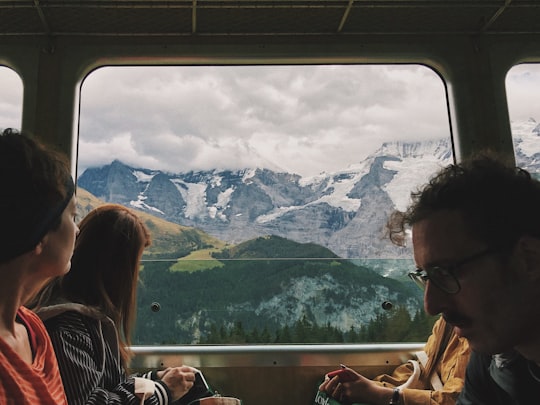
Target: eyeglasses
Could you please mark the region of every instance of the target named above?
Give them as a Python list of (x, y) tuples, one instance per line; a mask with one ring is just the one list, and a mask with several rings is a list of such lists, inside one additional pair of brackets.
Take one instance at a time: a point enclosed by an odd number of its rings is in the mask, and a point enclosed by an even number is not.
[(488, 248), (465, 258), (453, 264), (444, 266), (435, 266), (424, 269), (418, 268), (414, 271), (409, 273), (408, 275), (420, 288), (424, 289), (428, 280), (432, 282), (436, 286), (443, 291), (449, 294), (455, 294), (460, 291), (461, 287), (457, 278), (454, 273), (458, 268), (468, 263), (472, 262), (495, 252), (494, 248)]

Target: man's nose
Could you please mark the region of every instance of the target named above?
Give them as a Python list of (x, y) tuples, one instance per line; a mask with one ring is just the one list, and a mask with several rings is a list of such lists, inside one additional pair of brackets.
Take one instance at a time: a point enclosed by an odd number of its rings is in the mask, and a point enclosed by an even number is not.
[(444, 311), (448, 303), (448, 294), (436, 286), (428, 280), (425, 287), (424, 294), (424, 308), (427, 314), (434, 316)]

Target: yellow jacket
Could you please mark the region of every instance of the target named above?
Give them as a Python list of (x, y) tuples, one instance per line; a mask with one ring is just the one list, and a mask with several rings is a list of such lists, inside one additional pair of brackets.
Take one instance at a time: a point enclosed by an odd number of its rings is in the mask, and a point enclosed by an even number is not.
[[(454, 405), (458, 396), (464, 385), (465, 372), (470, 354), (470, 349), (466, 339), (458, 337), (452, 332), (445, 351), (442, 354), (434, 370), (439, 376), (443, 385), (442, 390), (434, 391), (431, 385), (429, 376), (422, 372), (418, 381), (409, 387), (402, 390), (402, 401), (404, 405), (432, 405), (436, 404), (447, 405)], [(393, 387), (398, 386), (406, 382), (413, 372), (412, 364), (406, 363), (396, 368), (391, 376), (386, 374), (378, 376), (374, 380), (380, 382), (382, 386)], [(424, 348), (429, 359), (436, 356), (443, 339), (446, 323), (442, 317), (434, 325), (432, 332)]]

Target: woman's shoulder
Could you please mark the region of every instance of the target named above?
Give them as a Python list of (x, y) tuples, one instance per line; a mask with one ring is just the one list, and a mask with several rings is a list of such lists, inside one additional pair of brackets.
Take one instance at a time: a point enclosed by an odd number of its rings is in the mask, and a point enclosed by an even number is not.
[(73, 303), (64, 303), (50, 306), (40, 309), (37, 313), (43, 321), (49, 333), (52, 330), (62, 331), (63, 330), (72, 332), (98, 328), (98, 326), (104, 316), (100, 311), (95, 308)]
[(48, 306), (37, 309), (36, 312), (40, 318), (44, 321), (55, 318), (71, 317), (82, 318), (89, 318), (99, 320), (107, 318), (99, 308), (74, 302), (60, 302)]
[(17, 313), (17, 317), (18, 317), (23, 320), (24, 323), (28, 326), (28, 325), (32, 325), (38, 323), (39, 325), (40, 321), (39, 318), (36, 313), (29, 309), (24, 306), (22, 306), (18, 308)]

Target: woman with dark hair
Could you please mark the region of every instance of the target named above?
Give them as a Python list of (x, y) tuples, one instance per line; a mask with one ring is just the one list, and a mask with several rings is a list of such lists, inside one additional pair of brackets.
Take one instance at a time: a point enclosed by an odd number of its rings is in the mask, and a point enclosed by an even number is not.
[(33, 313), (23, 306), (47, 280), (68, 273), (75, 239), (78, 229), (74, 221), (76, 210), (74, 187), (67, 160), (64, 156), (46, 148), (33, 139), (16, 131), (8, 129), (0, 133), (0, 304), (0, 404), (33, 404), (50, 405), (67, 404), (52, 345), (41, 320)]
[(135, 313), (137, 281), (143, 249), (151, 244), (149, 231), (140, 218), (127, 208), (117, 204), (107, 204), (94, 209), (81, 221), (73, 255), (71, 272), (47, 285), (40, 293), (37, 299), (37, 311), (43, 320), (52, 340), (56, 353), (69, 404), (141, 404), (166, 404), (183, 397), (193, 385), (196, 369), (184, 366), (148, 373), (140, 377), (128, 376), (126, 371), (131, 355), (129, 350), (131, 330)]

